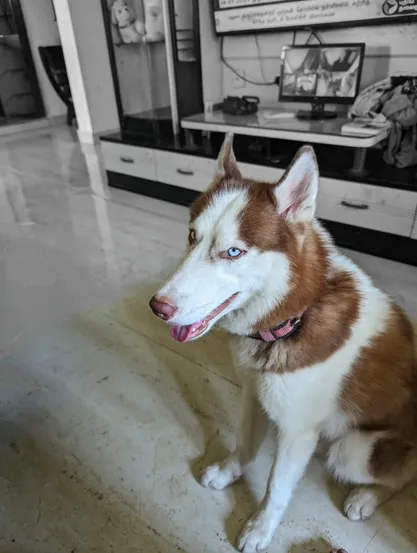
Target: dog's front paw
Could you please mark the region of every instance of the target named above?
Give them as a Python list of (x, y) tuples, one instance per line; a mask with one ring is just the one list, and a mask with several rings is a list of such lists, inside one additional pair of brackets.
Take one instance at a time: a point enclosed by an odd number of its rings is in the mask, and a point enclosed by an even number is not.
[(242, 474), (240, 463), (234, 459), (227, 459), (222, 463), (218, 463), (210, 466), (205, 469), (201, 477), (200, 482), (204, 487), (218, 490), (222, 490), (239, 479)]
[(274, 534), (276, 527), (276, 523), (269, 518), (265, 513), (259, 513), (250, 519), (246, 524), (238, 540), (238, 550), (243, 553), (256, 553), (265, 550), (270, 543)]
[(355, 521), (366, 520), (371, 517), (374, 513), (378, 504), (377, 498), (374, 491), (368, 488), (355, 488), (349, 495), (344, 506), (344, 513), (350, 520)]

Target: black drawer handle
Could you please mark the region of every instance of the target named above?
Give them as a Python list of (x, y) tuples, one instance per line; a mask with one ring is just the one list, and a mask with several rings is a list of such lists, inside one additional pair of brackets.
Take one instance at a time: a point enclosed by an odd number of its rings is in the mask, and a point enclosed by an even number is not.
[(342, 206), (354, 209), (362, 210), (366, 210), (369, 209), (369, 205), (365, 204), (360, 204), (352, 203), (348, 201), (344, 200), (342, 200), (341, 203)]
[(195, 173), (191, 170), (177, 169), (177, 172), (182, 175), (189, 176), (193, 176), (194, 174)]
[(123, 163), (127, 163), (132, 164), (134, 163), (134, 159), (130, 157), (120, 157), (120, 159)]

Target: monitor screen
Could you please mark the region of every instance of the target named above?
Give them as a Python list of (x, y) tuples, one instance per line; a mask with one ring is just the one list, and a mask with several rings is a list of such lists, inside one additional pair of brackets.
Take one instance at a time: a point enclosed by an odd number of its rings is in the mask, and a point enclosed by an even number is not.
[(359, 91), (365, 44), (349, 44), (289, 46), (284, 46), (282, 50), (281, 61), (280, 100), (317, 103), (353, 103)]

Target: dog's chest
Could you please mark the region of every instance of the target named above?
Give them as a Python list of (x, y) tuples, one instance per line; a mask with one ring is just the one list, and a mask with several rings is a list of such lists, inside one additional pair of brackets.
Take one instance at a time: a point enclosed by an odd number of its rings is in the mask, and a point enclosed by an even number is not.
[[(340, 356), (332, 356), (324, 362), (290, 372), (266, 372), (259, 367), (255, 370), (257, 358), (248, 347), (237, 349), (236, 358), (241, 376), (248, 386), (252, 387), (269, 418), (280, 427), (290, 429), (295, 432), (314, 426), (319, 427), (323, 434), (330, 438), (335, 437), (342, 434), (348, 423), (347, 416), (341, 411), (338, 400), (341, 390), (346, 369), (340, 362)], [(275, 361), (286, 354), (277, 350), (274, 355)]]
[(279, 427), (291, 428), (295, 432), (313, 426), (327, 426), (329, 421), (340, 413), (338, 405), (339, 383), (331, 379), (323, 378), (323, 367), (315, 366), (288, 373), (281, 374), (265, 373), (258, 374), (255, 381), (256, 391), (261, 404), (271, 420), (277, 423)]

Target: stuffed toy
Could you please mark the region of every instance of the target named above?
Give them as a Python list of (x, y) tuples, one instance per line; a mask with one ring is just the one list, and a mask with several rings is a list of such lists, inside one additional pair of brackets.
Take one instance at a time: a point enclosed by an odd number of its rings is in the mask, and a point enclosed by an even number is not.
[(112, 22), (118, 29), (122, 43), (137, 43), (141, 42), (145, 33), (145, 27), (143, 23), (136, 15), (132, 7), (127, 0), (114, 0), (111, 6), (111, 14)]
[(155, 42), (164, 40), (164, 32), (163, 11), (162, 0), (143, 0), (144, 4), (145, 22), (145, 30), (146, 32), (143, 38), (143, 42)]

